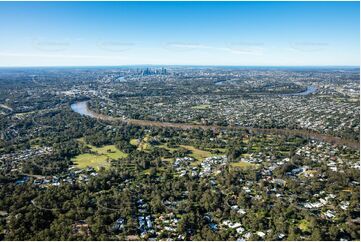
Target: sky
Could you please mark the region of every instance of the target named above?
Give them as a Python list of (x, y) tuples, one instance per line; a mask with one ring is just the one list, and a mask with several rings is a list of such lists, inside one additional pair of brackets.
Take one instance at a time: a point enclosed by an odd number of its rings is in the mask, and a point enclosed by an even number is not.
[(359, 2), (0, 2), (0, 66), (84, 66), (149, 65), (218, 65), (251, 66), (359, 66), (360, 52), (360, 9)]

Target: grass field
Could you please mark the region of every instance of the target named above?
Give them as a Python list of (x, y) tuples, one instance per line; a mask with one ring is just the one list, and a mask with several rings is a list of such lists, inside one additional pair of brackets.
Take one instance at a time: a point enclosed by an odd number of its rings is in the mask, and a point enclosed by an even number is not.
[(138, 146), (139, 142), (139, 140), (137, 139), (131, 139), (130, 142), (131, 145)]
[[(188, 155), (196, 160), (196, 162), (193, 162), (192, 165), (197, 165), (206, 158), (212, 156), (220, 155), (221, 154), (216, 154), (211, 151), (202, 150), (198, 149), (193, 146), (187, 145), (179, 145), (179, 147), (177, 148), (168, 147), (167, 144), (164, 144), (156, 146), (167, 150), (172, 152), (176, 151), (181, 148), (183, 148), (190, 151), (192, 153)], [(218, 150), (222, 152), (227, 150), (225, 149), (219, 148)]]
[(130, 144), (135, 145), (133, 146), (137, 146), (137, 150), (141, 151), (145, 151), (145, 152), (149, 151), (152, 147), (152, 146), (149, 142), (151, 137), (148, 135), (146, 135), (142, 140), (136, 139), (132, 139), (130, 140)]
[(298, 226), (301, 231), (304, 232), (309, 232), (310, 230), (310, 225), (309, 221), (308, 221), (304, 219), (302, 220), (301, 220)]
[(161, 157), (161, 159), (167, 162), (170, 162), (174, 160), (174, 158), (171, 158)]
[(229, 164), (233, 167), (240, 168), (252, 168), (258, 166), (256, 165), (248, 162), (240, 161), (238, 162), (233, 162)]
[(161, 145), (157, 145), (157, 147), (165, 149), (169, 151), (175, 151), (179, 149), (180, 148), (176, 148), (168, 147), (167, 144), (163, 144)]
[(260, 146), (255, 145), (253, 146), (252, 146), (251, 150), (254, 152), (260, 152), (261, 148)]
[(212, 154), (211, 152), (198, 149), (193, 146), (185, 145), (180, 145), (180, 147), (182, 147), (190, 151), (192, 151), (191, 152), (190, 156), (197, 160), (197, 161), (201, 161), (208, 157), (216, 155), (217, 154)]
[(83, 169), (89, 166), (94, 168), (97, 170), (98, 170), (102, 167), (106, 168), (107, 170), (110, 166), (110, 162), (107, 161), (107, 159), (110, 159), (105, 155), (86, 154), (88, 153), (85, 154), (81, 154), (75, 157), (73, 160), (74, 163), (77, 168)]
[(197, 109), (202, 110), (210, 108), (210, 105), (206, 104), (202, 104), (200, 105), (199, 105), (191, 107), (193, 109)]
[(32, 148), (39, 148), (40, 146), (40, 144), (39, 144), (41, 140), (40, 138), (35, 138), (30, 140), (30, 144)]
[(77, 168), (83, 169), (89, 166), (94, 168), (98, 171), (102, 166), (106, 169), (110, 167), (111, 163), (110, 162), (111, 160), (115, 160), (123, 158), (125, 158), (129, 155), (125, 153), (116, 148), (115, 145), (108, 145), (100, 147), (92, 146), (94, 145), (85, 144), (84, 140), (83, 139), (79, 139), (78, 141), (88, 146), (94, 154), (87, 153), (78, 155), (72, 159), (73, 162)]
[(316, 170), (307, 170), (304, 172), (303, 173), (304, 176), (311, 175), (315, 175), (319, 172)]
[(100, 147), (96, 147), (91, 145), (87, 145), (90, 146), (92, 151), (97, 153), (100, 155), (105, 155), (111, 159), (115, 160), (117, 159), (126, 158), (128, 155), (125, 153), (116, 148), (115, 145), (108, 145)]

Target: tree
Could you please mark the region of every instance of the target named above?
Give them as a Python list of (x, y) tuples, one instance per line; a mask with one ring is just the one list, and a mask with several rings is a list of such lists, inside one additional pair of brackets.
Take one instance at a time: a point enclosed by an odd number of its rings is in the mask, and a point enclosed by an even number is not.
[(314, 227), (312, 231), (311, 238), (311, 240), (315, 241), (319, 241), (323, 239), (322, 236), (321, 230), (317, 227)]

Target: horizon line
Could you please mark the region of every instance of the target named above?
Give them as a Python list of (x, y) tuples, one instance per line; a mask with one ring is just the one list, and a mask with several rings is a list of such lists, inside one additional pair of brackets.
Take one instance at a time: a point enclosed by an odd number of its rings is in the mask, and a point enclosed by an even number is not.
[(58, 68), (67, 67), (130, 67), (135, 66), (133, 67), (140, 66), (155, 66), (159, 67), (164, 66), (179, 66), (200, 67), (331, 67), (329, 68), (337, 67), (341, 67), (360, 68), (360, 65), (221, 65), (223, 64), (216, 65), (210, 64), (212, 65), (202, 64), (124, 64), (120, 65), (43, 65), (25, 66), (27, 65), (21, 66), (0, 66), (0, 68), (43, 68), (60, 67)]

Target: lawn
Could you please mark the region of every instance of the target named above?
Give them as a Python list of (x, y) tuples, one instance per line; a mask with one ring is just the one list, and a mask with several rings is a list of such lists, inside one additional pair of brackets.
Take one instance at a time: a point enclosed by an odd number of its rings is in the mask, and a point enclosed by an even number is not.
[[(161, 144), (163, 145), (158, 145), (157, 147), (166, 149), (167, 150), (173, 152), (179, 149), (180, 147), (190, 151), (192, 153), (188, 155), (196, 160), (196, 161), (192, 163), (193, 167), (197, 165), (206, 158), (208, 157), (220, 155), (221, 154), (215, 154), (211, 152), (213, 150), (207, 151), (198, 149), (193, 146), (187, 145), (179, 145), (179, 147), (177, 148), (168, 147), (167, 144)], [(221, 152), (225, 151), (226, 149), (219, 148), (218, 150)]]
[(137, 139), (131, 139), (130, 142), (131, 145), (138, 146), (139, 142), (139, 140)]
[(84, 153), (86, 154), (81, 154), (72, 159), (74, 163), (77, 168), (83, 169), (89, 166), (94, 168), (97, 170), (98, 170), (102, 167), (106, 168), (106, 169), (110, 167), (110, 162), (107, 161), (108, 157), (105, 155), (99, 155)]
[(299, 229), (303, 232), (309, 232), (310, 230), (310, 225), (309, 221), (308, 221), (304, 219), (300, 221), (298, 225)]
[(217, 153), (218, 152), (223, 153), (227, 153), (227, 149), (225, 148), (207, 148), (206, 151)]
[(149, 151), (152, 147), (152, 145), (146, 142), (144, 144), (143, 142), (138, 146), (138, 150), (145, 151)]
[(180, 148), (176, 148), (168, 147), (167, 144), (163, 144), (161, 145), (157, 145), (157, 147), (165, 149), (169, 151), (175, 151), (179, 149)]
[(125, 153), (116, 148), (115, 145), (108, 145), (100, 147), (96, 147), (91, 145), (87, 145), (90, 146), (92, 151), (97, 153), (100, 155), (105, 155), (111, 159), (115, 160), (117, 159), (126, 158), (128, 155)]
[(199, 105), (191, 107), (193, 109), (204, 110), (210, 108), (210, 105), (206, 104), (203, 104)]
[(130, 140), (130, 144), (135, 145), (133, 146), (137, 146), (137, 150), (144, 151), (146, 152), (152, 149), (152, 145), (149, 142), (149, 140), (152, 138), (148, 135), (146, 135), (142, 140), (136, 139), (132, 139)]
[(311, 175), (315, 175), (319, 172), (316, 170), (308, 170), (304, 172), (304, 175), (308, 175), (313, 174)]
[(163, 160), (167, 162), (171, 162), (175, 159), (173, 158), (171, 158), (161, 157), (161, 160)]
[(115, 145), (108, 145), (100, 147), (92, 146), (94, 145), (85, 144), (84, 140), (83, 139), (79, 139), (78, 141), (88, 146), (94, 154), (87, 153), (81, 154), (77, 156), (72, 159), (76, 167), (82, 169), (88, 167), (92, 167), (98, 170), (102, 167), (106, 168), (106, 169), (110, 167), (111, 163), (110, 162), (111, 160), (115, 160), (123, 158), (125, 158), (129, 155), (125, 153), (116, 148)]
[(238, 162), (233, 162), (229, 164), (233, 167), (242, 168), (252, 168), (258, 166), (256, 165), (248, 162), (240, 161)]
[(257, 145), (253, 145), (251, 149), (252, 151), (256, 152), (260, 152), (261, 148), (261, 147)]
[(282, 156), (286, 156), (286, 157), (290, 155), (290, 151), (278, 151), (278, 153)]
[(200, 161), (208, 157), (216, 155), (211, 153), (211, 152), (198, 149), (193, 146), (185, 145), (180, 145), (180, 147), (182, 147), (190, 151), (192, 151), (191, 152), (190, 156), (199, 161)]
[(270, 135), (266, 135), (266, 140), (269, 141), (273, 141), (275, 137), (276, 136)]

